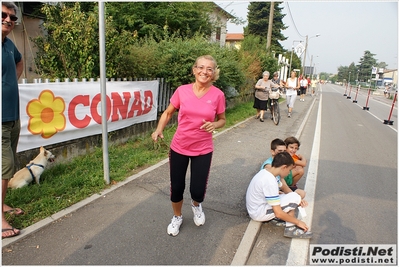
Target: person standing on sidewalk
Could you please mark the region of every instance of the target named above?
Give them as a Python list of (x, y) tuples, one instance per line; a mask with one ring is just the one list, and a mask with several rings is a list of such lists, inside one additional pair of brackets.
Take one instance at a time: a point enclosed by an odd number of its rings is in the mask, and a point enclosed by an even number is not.
[(164, 128), (172, 117), (174, 113), (178, 110), (178, 124), (176, 132), (173, 137), (171, 142), (169, 155), (170, 175), (170, 197), (174, 214), (173, 218), (167, 228), (168, 235), (176, 236), (179, 232), (180, 227), (183, 221), (182, 213), (183, 195), (185, 188), (185, 179), (188, 166), (190, 161), (191, 166), (190, 189), (192, 210), (194, 214), (194, 223), (198, 226), (205, 224), (205, 216), (201, 204), (204, 200), (209, 176), (213, 151), (213, 142), (212, 135), (215, 129), (223, 127), (226, 123), (225, 112), (225, 97), (223, 92), (211, 84), (219, 78), (219, 70), (215, 59), (209, 55), (197, 57), (192, 69), (196, 82), (178, 87), (170, 99), (170, 104), (161, 116), (156, 129), (151, 136), (155, 143), (158, 138), (164, 138), (163, 133)]
[(311, 81), (310, 76), (307, 76), (307, 85), (308, 83), (307, 88), (307, 93), (305, 93), (311, 95), (311, 90), (310, 92), (311, 88)]
[(11, 2), (2, 2), (2, 238), (8, 238), (20, 234), (20, 230), (13, 227), (8, 223), (5, 217), (5, 213), (20, 215), (24, 212), (18, 208), (14, 209), (5, 204), (8, 182), (13, 176), (16, 170), (16, 163), (17, 161), (16, 154), (20, 131), (19, 95), (18, 80), (23, 71), (23, 63), (22, 56), (14, 44), (7, 36), (15, 27), (17, 8), (15, 4)]
[(302, 76), (301, 77), (299, 80), (300, 86), (300, 101), (303, 102), (305, 101), (305, 97), (308, 86), (308, 82), (307, 79)]
[(280, 86), (270, 81), (272, 80), (269, 80), (270, 73), (268, 71), (264, 71), (263, 74), (263, 78), (258, 80), (258, 81), (255, 86), (255, 98), (253, 108), (257, 109), (256, 119), (260, 119), (261, 122), (264, 122), (264, 114), (267, 109), (268, 103), (268, 97), (270, 90), (271, 92), (271, 87), (279, 88), (278, 87)]
[(287, 79), (286, 86), (286, 99), (288, 110), (288, 117), (291, 117), (291, 114), (293, 109), (297, 94), (297, 91), (299, 87), (299, 83), (297, 78), (296, 76), (296, 72), (294, 71), (291, 72), (291, 77)]
[(311, 95), (314, 96), (316, 91), (317, 81), (318, 80), (314, 79), (311, 81), (311, 88), (312, 90)]

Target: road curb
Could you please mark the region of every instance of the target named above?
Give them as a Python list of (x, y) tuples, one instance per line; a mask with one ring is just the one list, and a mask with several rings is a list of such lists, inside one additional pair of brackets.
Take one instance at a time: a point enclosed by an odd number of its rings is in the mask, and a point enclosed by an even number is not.
[(231, 263), (232, 266), (241, 266), (246, 265), (246, 263), (251, 253), (253, 247), (258, 236), (259, 235), (262, 223), (257, 221), (251, 220), (248, 225), (244, 235), (237, 250), (233, 259)]

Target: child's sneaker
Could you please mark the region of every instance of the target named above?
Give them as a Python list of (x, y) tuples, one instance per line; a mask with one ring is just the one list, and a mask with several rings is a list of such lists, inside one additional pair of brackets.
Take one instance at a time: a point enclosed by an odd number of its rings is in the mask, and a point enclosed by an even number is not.
[(282, 220), (277, 218), (273, 218), (272, 220), (267, 221), (267, 222), (279, 227), (284, 226), (284, 227), (286, 226), (286, 222)]
[(312, 232), (308, 231), (306, 232), (302, 229), (294, 225), (295, 226), (287, 227), (286, 227), (284, 231), (284, 235), (285, 237), (294, 238), (298, 238), (307, 239), (312, 238), (313, 234)]
[(202, 209), (201, 203), (197, 206), (194, 205), (192, 201), (192, 210), (194, 215), (193, 219), (195, 224), (198, 226), (200, 226), (204, 224), (205, 222), (205, 215)]
[(179, 232), (179, 229), (183, 221), (183, 217), (181, 216), (176, 216), (174, 215), (172, 219), (170, 224), (168, 225), (167, 230), (168, 235), (176, 236)]

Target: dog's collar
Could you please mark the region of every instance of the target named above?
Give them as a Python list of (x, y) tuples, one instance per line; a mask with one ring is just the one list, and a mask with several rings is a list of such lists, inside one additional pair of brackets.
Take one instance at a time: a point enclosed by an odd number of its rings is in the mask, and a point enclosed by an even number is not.
[(38, 166), (44, 169), (44, 166), (40, 164), (30, 163), (32, 164), (27, 165), (26, 167), (29, 171), (32, 177), (33, 181), (35, 181), (35, 177), (31, 169), (31, 166)]

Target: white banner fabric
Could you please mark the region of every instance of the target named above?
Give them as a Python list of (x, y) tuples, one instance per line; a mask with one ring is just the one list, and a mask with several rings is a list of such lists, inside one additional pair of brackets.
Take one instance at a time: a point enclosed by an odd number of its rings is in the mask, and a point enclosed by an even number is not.
[[(18, 152), (75, 139), (94, 135), (102, 133), (101, 118), (101, 93), (100, 82), (63, 82), (59, 83), (49, 83), (19, 84), (21, 131), (18, 146)], [(124, 128), (141, 122), (157, 120), (157, 109), (159, 80), (151, 81), (128, 81), (106, 82), (107, 111), (107, 127), (109, 132)]]

